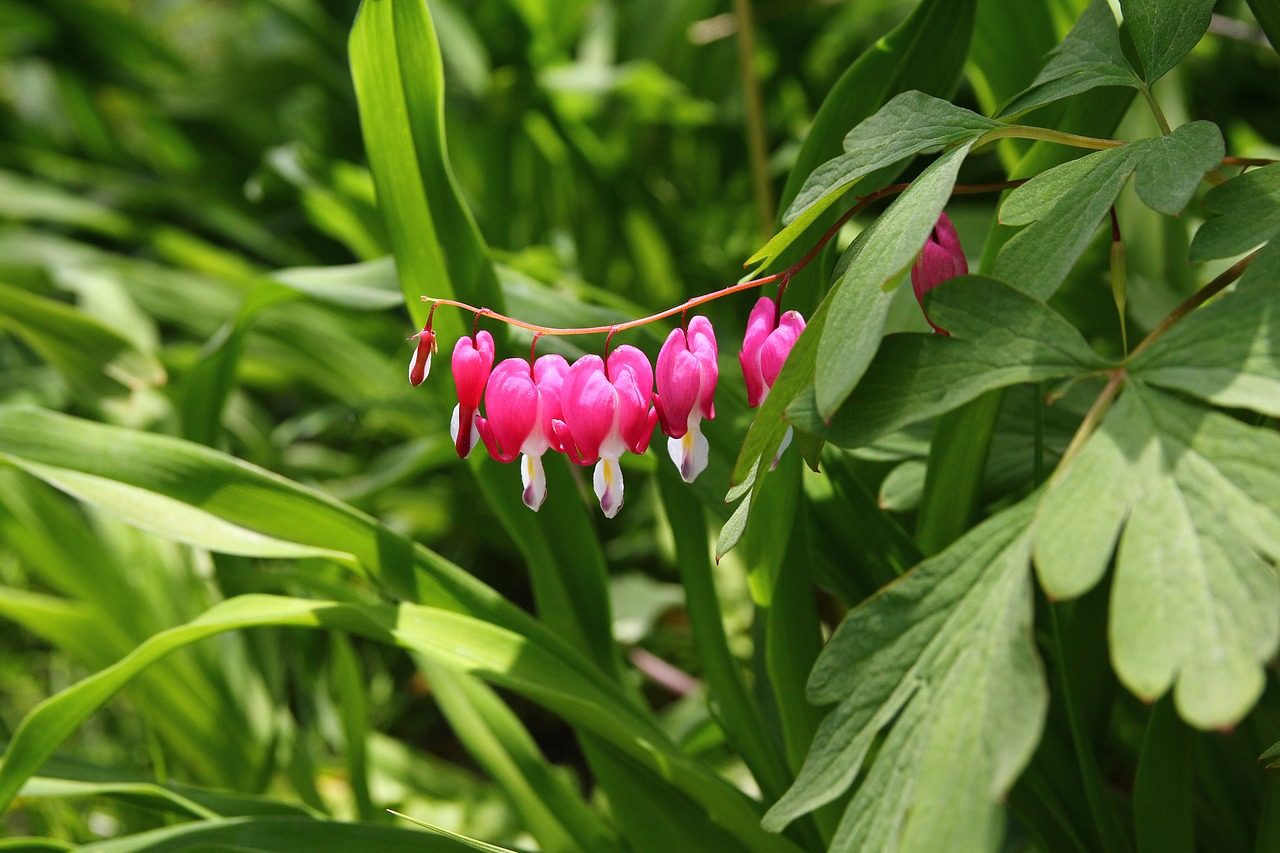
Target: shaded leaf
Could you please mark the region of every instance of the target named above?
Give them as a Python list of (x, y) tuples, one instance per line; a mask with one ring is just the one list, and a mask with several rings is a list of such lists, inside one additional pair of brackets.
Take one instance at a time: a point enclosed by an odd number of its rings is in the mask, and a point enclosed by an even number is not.
[(474, 848), (470, 845), (438, 834), (381, 825), (343, 823), (292, 818), (231, 818), (181, 824), (81, 846), (80, 850), (95, 853), (168, 853), (179, 850), (228, 851), (264, 853), (286, 849), (300, 853), (320, 853), (337, 849), (385, 851), (389, 853), (467, 853)]
[(1227, 257), (1245, 252), (1280, 233), (1280, 163), (1247, 172), (1207, 192), (1202, 203), (1207, 210), (1218, 215), (1206, 221), (1196, 233), (1190, 248), (1191, 260), (1200, 260)]
[(899, 334), (886, 337), (861, 382), (828, 423), (824, 423), (812, 396), (801, 395), (787, 410), (787, 416), (800, 428), (817, 434), (842, 447), (859, 447), (906, 425), (948, 411), (988, 390), (1014, 384), (1069, 376), (1106, 366), (1106, 361), (1092, 352), (1075, 327), (1043, 303), (996, 280), (975, 276), (956, 278), (937, 289), (930, 309), (938, 322), (953, 333), (948, 337), (931, 334)]
[(1107, 0), (1093, 0), (1061, 43), (1050, 52), (1044, 67), (1028, 89), (1016, 96), (1000, 110), (1001, 117), (1010, 117), (1073, 95), (1104, 86), (1140, 87), (1141, 83), (1125, 58), (1120, 46), (1119, 29)]
[[(816, 664), (807, 688), (811, 702), (840, 702), (823, 723), (795, 786), (766, 814), (765, 825), (775, 829), (837, 797), (865, 772), (829, 849), (834, 850), (936, 850), (939, 837), (963, 850), (998, 850), (1005, 823), (998, 804), (1029, 759), (1039, 738), (1048, 702), (1042, 669), (1031, 636), (1032, 606), (1026, 530), (1032, 507), (1025, 502), (985, 522), (938, 556), (928, 560), (851, 612), (835, 633)], [(873, 742), (885, 728), (889, 729), (868, 769), (863, 766)]]

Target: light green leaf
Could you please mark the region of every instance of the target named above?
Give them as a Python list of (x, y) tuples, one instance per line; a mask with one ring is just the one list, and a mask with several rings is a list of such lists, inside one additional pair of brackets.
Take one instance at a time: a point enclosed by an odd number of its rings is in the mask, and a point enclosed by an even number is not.
[(0, 284), (0, 327), (18, 335), (39, 355), (60, 371), (75, 387), (93, 395), (117, 395), (144, 387), (162, 385), (167, 379), (163, 366), (153, 356), (140, 350), (124, 335), (66, 304), (42, 297), (21, 288)]
[(1208, 29), (1216, 0), (1119, 0), (1125, 20), (1143, 67), (1144, 80), (1150, 84), (1165, 74), (1193, 49)]
[(1280, 437), (1135, 383), (1128, 387), (1075, 461), (1055, 478), (1044, 496), (1035, 525), (1035, 560), (1049, 594), (1075, 595), (1087, 590), (1100, 578), (1119, 534), (1110, 628), (1112, 661), (1122, 682), (1144, 700), (1155, 700), (1173, 685), (1175, 702), (1183, 719), (1203, 730), (1234, 725), (1253, 706), (1263, 686), (1263, 664), (1273, 656), (1280, 641), (1280, 587), (1270, 563), (1280, 558), (1280, 475), (1273, 462), (1280, 457)]
[[(428, 307), (419, 302), (422, 295), (463, 298), (502, 312), (502, 295), (474, 216), (462, 200), (448, 161), (443, 122), (443, 66), (431, 16), (425, 0), (370, 0), (361, 4), (350, 38), (349, 53), (363, 135), (380, 208), (388, 231), (405, 300), (416, 325), (424, 323)], [(438, 315), (437, 328), (445, 338), (457, 338), (464, 332), (464, 322), (455, 312)]]
[(317, 816), (304, 806), (240, 793), (135, 781), (100, 781), (48, 775), (30, 777), (17, 796), (23, 799), (73, 799), (101, 797), (143, 807), (201, 819), (260, 815)]
[(1172, 215), (1178, 214), (1190, 199), (1205, 172), (1217, 166), (1223, 154), (1222, 134), (1209, 122), (1195, 122), (1178, 128), (1170, 136), (1140, 140), (1118, 148), (1101, 151), (1047, 170), (1009, 194), (1000, 210), (1001, 224), (1030, 225), (1007, 242), (996, 259), (992, 274), (1042, 299), (1051, 296), (1086, 249), (1131, 174), (1137, 173), (1135, 187), (1143, 201), (1154, 209)]
[(296, 818), (231, 818), (185, 823), (85, 845), (77, 848), (88, 853), (167, 853), (178, 850), (231, 851), (238, 853), (270, 853), (285, 849), (299, 853), (327, 853), (334, 850), (376, 850), (380, 853), (470, 853), (474, 848), (460, 841), (438, 834), (381, 825), (344, 823)]
[(856, 259), (833, 288), (830, 308), (816, 358), (815, 398), (820, 416), (828, 420), (852, 391), (873, 357), (888, 306), (888, 298), (873, 292), (910, 266), (919, 253), (951, 194), (959, 168), (968, 152), (971, 143), (962, 143), (941, 156), (926, 168), (878, 219)]
[(1242, 253), (1274, 237), (1280, 230), (1280, 163), (1247, 172), (1209, 191), (1202, 200), (1207, 211), (1218, 215), (1204, 223), (1194, 237), (1190, 251), (1191, 260), (1200, 260), (1227, 257)]
[(845, 137), (843, 154), (825, 163), (811, 173), (783, 218), (789, 224), (748, 260), (747, 264), (768, 263), (801, 234), (810, 223), (862, 178), (921, 153), (929, 153), (975, 139), (983, 133), (1001, 127), (1000, 123), (915, 90), (895, 96), (876, 113), (852, 129)]
[(1280, 280), (1279, 276), (1258, 278), (1247, 287), (1243, 286), (1186, 317), (1133, 359), (1129, 369), (1131, 374), (1152, 384), (1186, 392), (1220, 406), (1246, 408), (1280, 418)]
[(320, 267), (303, 267), (278, 270), (269, 274), (270, 279), (319, 300), (358, 310), (378, 311), (402, 305), (404, 297), (400, 289), (393, 257), (386, 257), (360, 263)]
[[(841, 795), (862, 772), (866, 777), (855, 793), (829, 849), (833, 851), (877, 850), (932, 851), (941, 837), (957, 850), (998, 850), (1005, 823), (998, 805), (1030, 758), (1039, 738), (1048, 702), (1042, 668), (1031, 637), (1032, 607), (1026, 528), (1032, 509), (1026, 502), (1001, 513), (859, 606), (845, 619), (818, 660), (807, 687), (811, 702), (840, 702), (823, 723), (795, 786), (767, 814), (764, 825), (776, 829)], [(868, 769), (864, 765), (871, 746), (885, 729), (889, 729)]]
[(787, 409), (787, 416), (798, 428), (813, 432), (842, 447), (859, 447), (911, 423), (948, 411), (988, 390), (1014, 384), (1063, 377), (1102, 368), (1107, 363), (1090, 349), (1075, 327), (1043, 303), (991, 278), (969, 276), (955, 279), (938, 288), (930, 310), (938, 323), (953, 333), (948, 337), (931, 334), (899, 334), (886, 337), (859, 385), (829, 421), (824, 423), (813, 397), (802, 395)]
[(1007, 103), (999, 113), (1004, 117), (1011, 117), (1064, 98), (1103, 86), (1141, 87), (1141, 83), (1125, 58), (1119, 42), (1119, 29), (1107, 0), (1093, 0), (1063, 41), (1051, 51), (1042, 70), (1030, 87)]

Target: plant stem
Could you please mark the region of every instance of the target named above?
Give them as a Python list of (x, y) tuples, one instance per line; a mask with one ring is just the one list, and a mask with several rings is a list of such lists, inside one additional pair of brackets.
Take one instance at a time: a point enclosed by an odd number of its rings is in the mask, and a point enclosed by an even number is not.
[(1139, 88), (1147, 102), (1160, 128), (1162, 135), (1167, 135), (1171, 133), (1171, 128), (1163, 111), (1159, 105), (1149, 87), (1144, 85)]
[(766, 135), (759, 81), (754, 65), (754, 26), (751, 0), (734, 0), (734, 8), (738, 23), (738, 57), (742, 81), (745, 104), (745, 128), (751, 165), (752, 188), (762, 231), (767, 240), (775, 219), (774, 207), (768, 173), (766, 149)]
[(979, 138), (974, 147), (1003, 138), (1022, 138), (1046, 141), (1095, 150), (1105, 150), (1126, 145), (1125, 141), (1085, 136), (1046, 128), (1022, 125), (1011, 125), (990, 131)]
[(1261, 248), (1242, 259), (1199, 290), (1178, 306), (1147, 335), (1130, 354), (1127, 361), (1134, 359), (1179, 321), (1240, 278), (1259, 253)]

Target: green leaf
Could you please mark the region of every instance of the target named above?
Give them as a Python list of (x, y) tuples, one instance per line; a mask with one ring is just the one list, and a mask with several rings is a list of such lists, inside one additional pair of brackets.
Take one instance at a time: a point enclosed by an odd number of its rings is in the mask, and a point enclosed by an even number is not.
[[(939, 837), (958, 850), (998, 850), (1005, 825), (999, 803), (1029, 759), (1039, 739), (1048, 702), (1042, 669), (1031, 635), (1032, 607), (1026, 528), (1032, 508), (1025, 502), (985, 522), (938, 556), (927, 561), (852, 611), (828, 643), (810, 677), (808, 695), (816, 703), (840, 702), (823, 723), (795, 786), (766, 814), (765, 826), (776, 829), (843, 794), (862, 772), (866, 775), (850, 802), (830, 849), (834, 851), (871, 850), (936, 851)], [(864, 767), (870, 748), (885, 728), (889, 729), (868, 769)]]
[(1119, 535), (1111, 610), (1111, 655), (1119, 679), (1143, 700), (1155, 700), (1171, 686), (1182, 719), (1204, 730), (1234, 725), (1253, 706), (1263, 686), (1263, 664), (1273, 656), (1280, 641), (1280, 587), (1269, 563), (1280, 559), (1280, 475), (1273, 462), (1280, 457), (1280, 437), (1135, 383), (1129, 386), (1074, 461), (1059, 471), (1041, 500), (1034, 531), (1035, 560), (1044, 589), (1055, 598), (1082, 594), (1101, 578)]
[(1247, 172), (1209, 191), (1203, 199), (1204, 208), (1217, 216), (1205, 222), (1197, 232), (1191, 244), (1190, 253), (1191, 260), (1203, 260), (1237, 255), (1273, 238), (1280, 230), (1280, 163)]
[(813, 397), (801, 395), (786, 412), (798, 428), (816, 433), (841, 447), (859, 447), (909, 424), (950, 410), (986, 391), (1008, 385), (1069, 376), (1104, 367), (1108, 363), (1095, 354), (1072, 325), (1045, 304), (996, 280), (975, 276), (956, 278), (937, 289), (930, 310), (938, 323), (952, 332), (950, 337), (928, 334), (899, 334), (886, 337), (861, 382), (828, 423), (823, 422)]
[(154, 356), (140, 350), (123, 334), (63, 303), (39, 296), (20, 288), (0, 284), (0, 326), (23, 339), (34, 351), (62, 373), (77, 389), (92, 395), (118, 395), (144, 387), (161, 385), (167, 380), (164, 369)]
[(242, 853), (270, 853), (285, 849), (299, 853), (322, 853), (335, 850), (376, 850), (382, 853), (470, 853), (474, 848), (466, 843), (438, 834), (381, 825), (343, 823), (295, 818), (232, 818), (228, 819), (185, 823), (81, 846), (79, 850), (91, 853), (165, 853), (180, 850), (222, 851)]
[(1280, 4), (1272, 0), (1247, 0), (1248, 5), (1273, 48), (1280, 44)]
[(828, 161), (810, 174), (783, 219), (789, 224), (747, 261), (747, 265), (769, 262), (800, 235), (814, 219), (834, 203), (860, 179), (921, 153), (930, 153), (975, 139), (983, 133), (1001, 127), (1000, 123), (916, 90), (897, 95), (873, 115), (853, 128), (845, 137), (843, 154)]
[(1258, 759), (1259, 763), (1266, 762), (1266, 769), (1270, 770), (1275, 769), (1280, 769), (1280, 741), (1270, 747), (1261, 754)]
[(319, 300), (356, 310), (379, 311), (399, 306), (404, 299), (399, 287), (394, 258), (386, 257), (360, 263), (319, 267), (301, 267), (278, 270), (269, 274), (270, 279)]
[(1013, 283), (1040, 299), (1051, 296), (1079, 259), (1131, 174), (1137, 173), (1134, 186), (1142, 200), (1156, 210), (1175, 216), (1186, 206), (1205, 172), (1217, 167), (1224, 152), (1220, 130), (1209, 122), (1194, 122), (1178, 128), (1168, 136), (1142, 140), (1089, 155), (1047, 170), (1009, 194), (999, 211), (1002, 225), (1031, 225), (1012, 237), (1002, 248), (993, 267), (993, 276)]
[(828, 420), (852, 391), (873, 357), (879, 337), (876, 319), (881, 328), (888, 308), (888, 299), (873, 292), (912, 264), (938, 220), (951, 194), (959, 168), (969, 151), (970, 143), (965, 142), (950, 150), (925, 169), (879, 218), (856, 259), (833, 288), (830, 307), (816, 357), (815, 396), (819, 415)]
[(20, 799), (71, 799), (102, 797), (144, 808), (165, 811), (184, 816), (202, 819), (229, 817), (277, 815), (316, 817), (305, 806), (246, 794), (174, 785), (162, 785), (151, 782), (127, 781), (97, 781), (46, 775), (29, 778), (18, 794)]
[(1147, 84), (1152, 83), (1177, 65), (1195, 46), (1208, 29), (1216, 0), (1121, 0), (1120, 5), (1143, 68), (1143, 77)]
[(1028, 89), (1016, 96), (1002, 108), (999, 115), (1008, 118), (1064, 98), (1104, 86), (1140, 87), (1141, 83), (1125, 58), (1120, 45), (1118, 26), (1107, 0), (1093, 0), (1061, 43), (1051, 51), (1042, 70)]
[[(420, 302), (421, 295), (463, 298), (502, 312), (502, 295), (474, 217), (462, 199), (447, 159), (443, 119), (443, 68), (432, 20), (425, 0), (367, 0), (361, 4), (350, 37), (349, 52), (363, 136), (380, 208), (389, 234), (406, 303), (416, 324), (424, 324), (428, 307)], [(459, 338), (466, 327), (455, 311), (437, 316), (437, 329), (446, 338)]]
[(1186, 392), (1220, 406), (1246, 408), (1280, 418), (1280, 281), (1278, 277), (1258, 279), (1252, 286), (1242, 286), (1183, 319), (1131, 360), (1129, 371), (1132, 375), (1154, 385)]

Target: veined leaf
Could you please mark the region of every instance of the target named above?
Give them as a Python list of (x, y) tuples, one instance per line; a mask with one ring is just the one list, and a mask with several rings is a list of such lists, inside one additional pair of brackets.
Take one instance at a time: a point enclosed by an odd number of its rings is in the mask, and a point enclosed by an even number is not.
[(1182, 320), (1130, 361), (1130, 374), (1152, 384), (1183, 391), (1221, 406), (1248, 408), (1275, 417), (1280, 415), (1280, 275), (1261, 275)]
[(1141, 82), (1125, 58), (1120, 46), (1119, 29), (1107, 0), (1093, 0), (1063, 41), (1051, 51), (1042, 70), (1030, 87), (1007, 103), (1000, 112), (1001, 116), (1008, 118), (1067, 97), (1103, 86), (1141, 87)]
[(1136, 172), (1135, 189), (1149, 207), (1174, 216), (1187, 204), (1205, 172), (1217, 167), (1224, 153), (1221, 132), (1209, 122), (1194, 122), (1178, 128), (1168, 136), (1142, 140), (1082, 157), (1044, 172), (1009, 194), (1000, 210), (1002, 224), (1030, 225), (1011, 238), (1000, 251), (991, 274), (1041, 299), (1051, 296), (1078, 260), (1130, 176)]
[(939, 837), (961, 850), (998, 850), (1005, 826), (998, 804), (1028, 761), (1040, 735), (1048, 700), (1041, 665), (1031, 638), (1032, 602), (1028, 567), (1030, 503), (1025, 502), (983, 523), (941, 554), (926, 561), (851, 612), (826, 646), (809, 680), (808, 697), (816, 703), (840, 702), (823, 723), (795, 786), (766, 814), (765, 825), (775, 829), (841, 795), (863, 771), (870, 747), (881, 732), (890, 729), (846, 811), (830, 850), (936, 851)]
[[(885, 299), (868, 300), (867, 290), (876, 290), (911, 265), (934, 227), (951, 193), (959, 167), (968, 153), (971, 143), (965, 142), (951, 149), (927, 167), (878, 219), (856, 260), (833, 288), (830, 307), (816, 357), (815, 397), (819, 415), (828, 420), (849, 395), (872, 359), (880, 336), (874, 322), (863, 323), (864, 316), (878, 317), (881, 325), (888, 307)], [(869, 312), (867, 301), (873, 302)]]
[(1263, 688), (1263, 664), (1273, 656), (1280, 641), (1280, 586), (1270, 565), (1280, 559), (1280, 437), (1134, 382), (1125, 391), (1076, 459), (1054, 479), (1041, 501), (1034, 530), (1035, 559), (1042, 583), (1051, 596), (1068, 597), (1084, 593), (1101, 578), (1119, 536), (1111, 612), (1111, 657), (1121, 681), (1144, 700), (1155, 700), (1172, 685), (1179, 713), (1187, 722), (1204, 729), (1232, 726), (1251, 708)]
[(1194, 48), (1209, 27), (1215, 0), (1119, 0), (1125, 20), (1143, 67), (1143, 77), (1148, 85), (1164, 75)]
[(956, 278), (937, 289), (930, 311), (938, 322), (953, 333), (948, 337), (931, 334), (899, 334), (886, 337), (861, 382), (828, 423), (823, 420), (812, 396), (801, 395), (786, 411), (797, 428), (813, 432), (842, 447), (859, 447), (909, 424), (952, 409), (986, 391), (1008, 385), (1063, 377), (1103, 368), (1108, 363), (1090, 349), (1075, 327), (1045, 304), (996, 280), (975, 276)]
[(1200, 260), (1228, 257), (1247, 251), (1280, 233), (1280, 164), (1273, 165), (1247, 172), (1209, 191), (1204, 197), (1204, 207), (1216, 216), (1206, 221), (1196, 233), (1190, 249), (1191, 260)]
[(971, 140), (1002, 124), (916, 90), (897, 95), (873, 115), (852, 129), (844, 139), (845, 153), (823, 164), (809, 176), (784, 217), (789, 224), (748, 260), (747, 264), (768, 263), (805, 230), (810, 223), (835, 202), (860, 179), (921, 153), (930, 153)]

